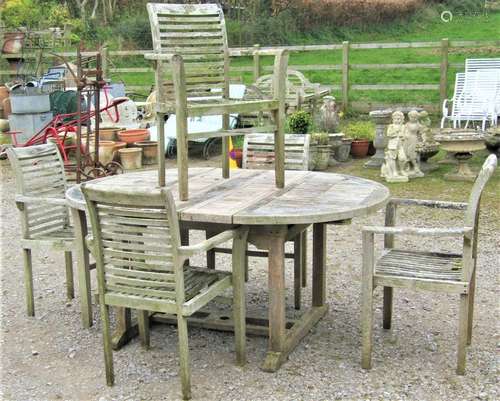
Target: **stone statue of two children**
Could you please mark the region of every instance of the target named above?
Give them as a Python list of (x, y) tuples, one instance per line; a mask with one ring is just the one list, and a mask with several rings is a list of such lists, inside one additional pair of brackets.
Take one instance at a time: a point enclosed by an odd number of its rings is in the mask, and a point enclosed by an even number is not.
[(388, 143), (385, 152), (385, 160), (381, 169), (381, 175), (388, 182), (407, 182), (409, 178), (424, 177), (424, 173), (420, 170), (418, 148), (420, 138), (423, 132), (429, 127), (419, 122), (419, 118), (425, 119), (428, 113), (413, 110), (408, 113), (409, 121), (404, 125), (404, 115), (401, 111), (397, 111), (392, 114), (392, 123), (388, 126), (386, 136), (387, 134)]

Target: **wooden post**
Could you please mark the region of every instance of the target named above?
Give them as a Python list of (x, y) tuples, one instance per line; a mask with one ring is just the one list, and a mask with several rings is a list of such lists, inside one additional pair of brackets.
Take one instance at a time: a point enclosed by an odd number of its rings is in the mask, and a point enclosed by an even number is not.
[(38, 77), (42, 75), (43, 71), (43, 49), (40, 49), (37, 54), (36, 59), (36, 61), (35, 70), (33, 71), (35, 76)]
[(67, 24), (64, 24), (63, 43), (64, 48), (67, 49), (71, 44), (71, 25)]
[(109, 55), (107, 46), (105, 45), (104, 45), (101, 50), (102, 71), (102, 76), (104, 79), (108, 78), (109, 74), (108, 65), (108, 55)]
[(254, 47), (255, 52), (253, 56), (253, 80), (254, 82), (260, 77), (261, 73), (261, 69), (260, 56), (257, 52), (260, 48), (260, 44), (255, 44)]
[(447, 89), (448, 79), (447, 79), (449, 63), (448, 64), (449, 44), (449, 40), (446, 38), (441, 40), (441, 55), (440, 78), (440, 104), (441, 106), (446, 98), (447, 100)]
[(344, 41), (342, 45), (342, 108), (344, 112), (348, 110), (349, 96), (349, 41)]

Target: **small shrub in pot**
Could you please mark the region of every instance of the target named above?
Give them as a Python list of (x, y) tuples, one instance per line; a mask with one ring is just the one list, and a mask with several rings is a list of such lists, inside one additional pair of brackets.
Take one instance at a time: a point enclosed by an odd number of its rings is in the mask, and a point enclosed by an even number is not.
[(312, 123), (312, 119), (311, 115), (307, 112), (303, 110), (299, 110), (291, 114), (288, 120), (288, 126), (291, 133), (298, 134), (307, 134)]
[(351, 149), (351, 153), (353, 157), (359, 158), (366, 157), (368, 152), (370, 141), (373, 141), (375, 134), (375, 127), (373, 123), (368, 121), (358, 121), (356, 122), (352, 122), (347, 125), (345, 129), (346, 138), (347, 137), (352, 139)]

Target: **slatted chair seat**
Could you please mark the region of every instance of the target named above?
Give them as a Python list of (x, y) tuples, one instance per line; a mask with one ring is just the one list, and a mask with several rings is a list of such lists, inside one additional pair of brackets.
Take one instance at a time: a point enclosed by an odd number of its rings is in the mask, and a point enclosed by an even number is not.
[[(491, 154), (485, 161), (472, 189), (467, 203), (411, 199), (392, 199), (386, 207), (385, 226), (363, 227), (362, 309), (361, 316), (362, 338), (362, 368), (371, 369), (372, 334), (373, 328), (373, 307), (374, 291), (377, 286), (383, 287), (383, 329), (390, 329), (392, 324), (393, 288), (403, 288), (452, 294), (460, 296), (458, 330), (457, 374), (464, 375), (466, 360), (466, 346), (471, 344), (478, 248), (479, 221), (481, 196), (486, 185), (497, 168), (497, 157)], [(458, 227), (416, 227), (396, 225), (396, 209), (402, 206), (414, 206), (465, 211), (464, 224)], [(435, 252), (420, 249), (416, 250), (394, 248), (395, 235), (409, 235), (441, 238), (456, 237), (463, 240), (462, 254)], [(384, 251), (380, 257), (375, 257), (375, 234), (384, 234)]]
[[(141, 302), (145, 304), (149, 304), (148, 310), (162, 312), (166, 309), (176, 304), (175, 282), (168, 282), (164, 281), (165, 274), (159, 273), (157, 278), (153, 278), (146, 276), (144, 271), (129, 269), (125, 273), (116, 271), (119, 269), (115, 269), (106, 275), (107, 285), (106, 303), (120, 305), (130, 297), (135, 298), (137, 302)], [(220, 283), (228, 288), (231, 282), (231, 273), (218, 271), (217, 272), (207, 271), (202, 271), (186, 267), (184, 271), (185, 302), (188, 302), (210, 290), (211, 286), (216, 283)]]
[(374, 276), (376, 281), (380, 279), (381, 283), (385, 277), (403, 277), (419, 280), (435, 280), (455, 282), (460, 282), (462, 278), (462, 255), (431, 252), (425, 252), (395, 249), (390, 249), (376, 262)]
[[(288, 56), (287, 50), (267, 51), (255, 51), (264, 55), (275, 55), (273, 79), (274, 83), (272, 96), (268, 99), (236, 100), (229, 98), (229, 53), (224, 15), (220, 4), (170, 4), (148, 3), (147, 7), (151, 26), (154, 53), (144, 55), (156, 63), (157, 120), (159, 143), (159, 186), (165, 186), (164, 165), (164, 124), (166, 115), (175, 114), (176, 126), (177, 163), (179, 182), (179, 198), (183, 201), (188, 200), (188, 140), (202, 138), (199, 132), (194, 136), (188, 132), (187, 118), (191, 117), (211, 115), (222, 115), (223, 129), (217, 132), (217, 136), (222, 137), (222, 169), (224, 179), (229, 177), (229, 135), (245, 135), (248, 131), (236, 130), (230, 131), (229, 120), (230, 114), (269, 112), (272, 116), (271, 132), (276, 134), (278, 143), (277, 150), (283, 152), (282, 146), (285, 118), (285, 85)], [(280, 157), (275, 166), (276, 173), (275, 179), (277, 188), (284, 188), (284, 167)], [(214, 132), (209, 132), (205, 138), (214, 137)]]
[(75, 239), (73, 229), (70, 225), (69, 212), (65, 199), (65, 194), (67, 187), (63, 163), (56, 144), (46, 144), (29, 147), (8, 148), (7, 153), (16, 177), (16, 203), (21, 215), (22, 236), (21, 243), (23, 250), (25, 269), (25, 280), (28, 316), (34, 316), (35, 311), (34, 304), (31, 249), (36, 246), (49, 247), (55, 250), (61, 250), (65, 251), (67, 289), (67, 297), (70, 299), (74, 298), (74, 293), (72, 263), (72, 251), (75, 246)]
[[(179, 346), (180, 372), (183, 398), (189, 400), (191, 393), (187, 323), (186, 319), (227, 289), (232, 287), (237, 361), (242, 366), (245, 362), (245, 308), (244, 269), (248, 230), (243, 228), (225, 231), (199, 244), (192, 246), (181, 246), (179, 223), (176, 207), (171, 192), (164, 188), (145, 194), (117, 194), (104, 190), (92, 189), (91, 184), (85, 183), (82, 187), (92, 228), (92, 236), (87, 237), (87, 242), (96, 260), (104, 344), (107, 385), (114, 385), (114, 378), (109, 317), (109, 305), (137, 310), (141, 343), (149, 348), (149, 312), (157, 312), (177, 315)], [(230, 240), (233, 241), (232, 255), (233, 265), (232, 273), (222, 271), (193, 268), (185, 265), (186, 261), (195, 254), (208, 251)]]

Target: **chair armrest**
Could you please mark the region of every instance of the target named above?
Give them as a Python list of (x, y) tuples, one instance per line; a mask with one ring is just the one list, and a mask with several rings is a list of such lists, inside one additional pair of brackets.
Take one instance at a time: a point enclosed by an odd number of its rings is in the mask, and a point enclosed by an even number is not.
[(421, 206), (433, 208), (448, 209), (460, 210), (464, 210), (467, 208), (468, 204), (464, 202), (455, 202), (432, 200), (411, 199), (395, 198), (391, 198), (389, 204), (409, 206)]
[(207, 251), (225, 242), (234, 238), (240, 231), (244, 230), (248, 230), (248, 228), (237, 228), (239, 229), (228, 230), (195, 245), (186, 246), (182, 246), (178, 248), (179, 254), (183, 257), (187, 258), (193, 256), (198, 253)]
[(66, 199), (58, 198), (52, 198), (36, 197), (21, 195), (16, 195), (15, 201), (21, 211), (25, 204), (46, 204), (64, 206), (69, 206), (69, 205)]
[(453, 236), (464, 237), (471, 237), (473, 232), (473, 227), (454, 227), (450, 228), (430, 227), (421, 227), (399, 226), (395, 227), (379, 226), (365, 226), (361, 231), (376, 234), (401, 234), (423, 236), (440, 236), (449, 237)]
[(145, 53), (144, 55), (145, 59), (149, 60), (158, 61), (171, 61), (171, 60), (175, 54), (164, 53), (160, 53), (154, 52), (156, 53)]

